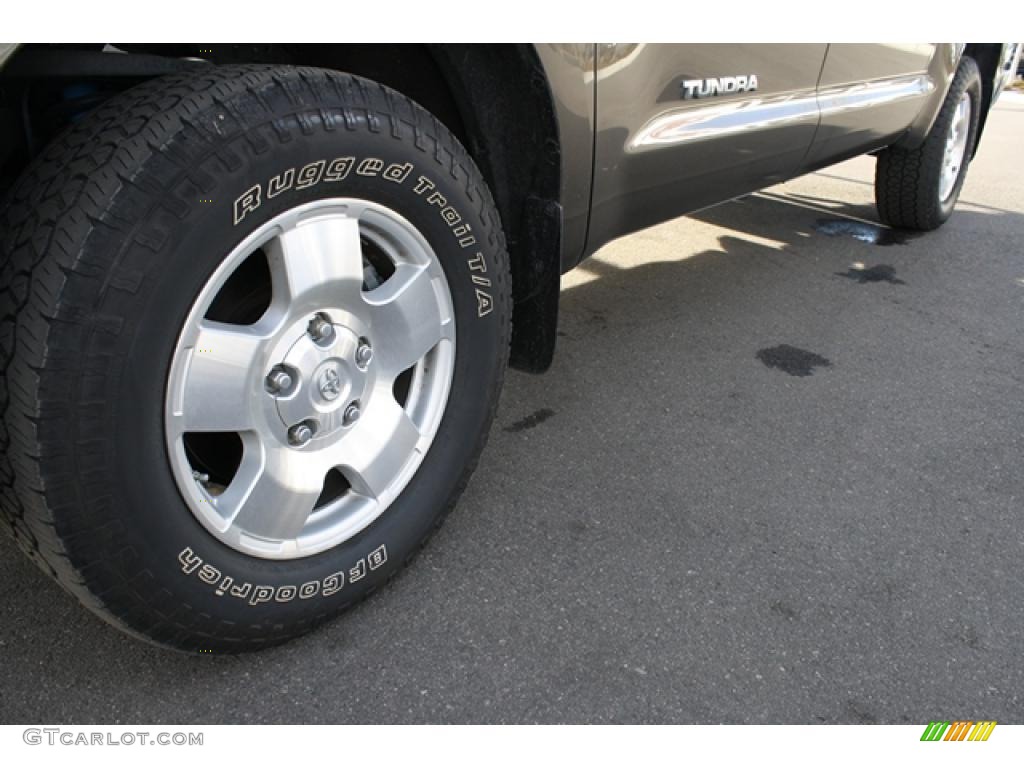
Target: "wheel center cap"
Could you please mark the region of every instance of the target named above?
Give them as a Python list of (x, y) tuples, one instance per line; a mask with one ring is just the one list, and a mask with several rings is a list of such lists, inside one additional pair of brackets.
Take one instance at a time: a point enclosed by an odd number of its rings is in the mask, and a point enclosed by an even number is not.
[(332, 365), (327, 365), (319, 374), (317, 378), (317, 384), (321, 397), (328, 401), (333, 401), (337, 399), (341, 393), (341, 382), (339, 373), (336, 366)]

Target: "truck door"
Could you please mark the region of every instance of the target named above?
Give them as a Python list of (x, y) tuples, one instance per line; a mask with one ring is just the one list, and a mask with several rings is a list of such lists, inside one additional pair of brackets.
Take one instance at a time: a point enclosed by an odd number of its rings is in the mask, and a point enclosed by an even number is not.
[(593, 203), (586, 251), (590, 252), (617, 236), (789, 178), (797, 172), (811, 144), (819, 119), (815, 90), (827, 48), (826, 44), (599, 44), (595, 64), (596, 94), (596, 131)]

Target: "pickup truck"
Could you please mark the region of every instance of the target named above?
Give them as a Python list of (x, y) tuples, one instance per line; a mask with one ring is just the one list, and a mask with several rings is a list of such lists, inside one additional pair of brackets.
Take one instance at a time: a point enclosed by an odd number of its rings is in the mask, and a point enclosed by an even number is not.
[(875, 155), (878, 217), (893, 229), (933, 230), (950, 218), (993, 102), (1016, 68), (1016, 44), (205, 45), (0, 45), (0, 518), (29, 557), (94, 613), (138, 638), (186, 652), (234, 652), (261, 649), (304, 633), (371, 594), (415, 554), (455, 503), (484, 447), (507, 365), (538, 373), (549, 367), (555, 346), (560, 277), (613, 238), (862, 154)]

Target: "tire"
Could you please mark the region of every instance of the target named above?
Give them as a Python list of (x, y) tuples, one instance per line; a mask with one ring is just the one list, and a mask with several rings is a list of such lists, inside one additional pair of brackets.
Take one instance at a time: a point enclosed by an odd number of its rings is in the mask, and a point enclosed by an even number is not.
[[(938, 115), (923, 144), (916, 149), (888, 148), (878, 154), (876, 166), (875, 189), (877, 209), (882, 222), (891, 227), (921, 231), (934, 230), (943, 224), (951, 215), (963, 184), (976, 142), (980, 115), (982, 91), (980, 72), (974, 60), (963, 56)], [(969, 115), (964, 126), (963, 143), (957, 152), (959, 158), (947, 189), (943, 189), (943, 170), (946, 165), (946, 151), (951, 129), (958, 117), (958, 107), (963, 99), (968, 99)]]
[[(397, 92), (362, 78), (309, 68), (235, 66), (169, 76), (140, 85), (103, 104), (53, 142), (17, 182), (0, 211), (0, 410), (0, 511), (18, 543), (41, 568), (106, 621), (154, 644), (191, 652), (242, 652), (275, 645), (308, 631), (377, 589), (416, 553), (460, 495), (485, 443), (503, 379), (510, 339), (510, 277), (504, 238), (490, 191), (463, 147), (431, 114)], [(290, 458), (276, 492), (289, 489), (294, 467), (315, 476), (345, 444), (357, 475), (334, 477), (330, 501), (303, 521), (289, 495), (235, 494), (230, 504), (232, 451), (242, 451), (234, 478), (246, 467), (252, 444), (258, 473)], [(247, 354), (250, 368), (224, 368), (248, 346), (190, 341), (189, 328), (225, 328), (238, 335), (271, 328)], [(260, 425), (256, 432), (175, 433), (177, 423), (208, 428), (228, 411)], [(312, 412), (310, 443), (279, 445), (287, 414)], [(290, 402), (272, 365), (307, 365), (321, 368), (298, 371)], [(316, 263), (304, 277), (295, 277), (295, 230)], [(441, 340), (390, 385), (402, 357), (431, 342), (435, 331)], [(225, 260), (261, 230), (273, 236), (242, 262)], [(363, 393), (362, 422), (329, 400), (343, 390), (342, 402)], [(236, 511), (225, 534), (208, 508)], [(368, 341), (355, 333), (375, 337), (376, 358), (357, 361)], [(354, 253), (360, 255), (361, 285), (349, 274)], [(340, 264), (328, 283), (315, 276)], [(183, 481), (182, 454), (194, 472)], [(305, 479), (302, 493), (309, 502), (313, 480)], [(258, 515), (298, 515), (283, 522)], [(403, 432), (414, 421), (417, 438)]]

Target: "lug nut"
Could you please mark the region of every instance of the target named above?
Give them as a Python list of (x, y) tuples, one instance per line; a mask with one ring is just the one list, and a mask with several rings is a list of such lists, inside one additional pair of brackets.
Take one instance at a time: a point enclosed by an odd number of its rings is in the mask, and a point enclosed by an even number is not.
[(307, 329), (308, 334), (317, 342), (325, 342), (334, 336), (334, 329), (328, 317), (322, 313), (318, 313), (310, 322)]
[(300, 447), (305, 445), (313, 438), (313, 429), (306, 422), (302, 422), (291, 427), (288, 432), (288, 437), (289, 441), (293, 446)]
[(292, 385), (293, 381), (291, 375), (286, 371), (282, 369), (275, 369), (267, 376), (266, 383), (267, 389), (274, 394), (278, 394), (287, 391)]
[(348, 405), (345, 410), (343, 416), (343, 422), (344, 426), (350, 426), (360, 418), (361, 413), (358, 401), (355, 401)]
[(362, 342), (357, 349), (355, 356), (356, 363), (361, 368), (365, 369), (373, 359), (373, 351), (368, 342)]

